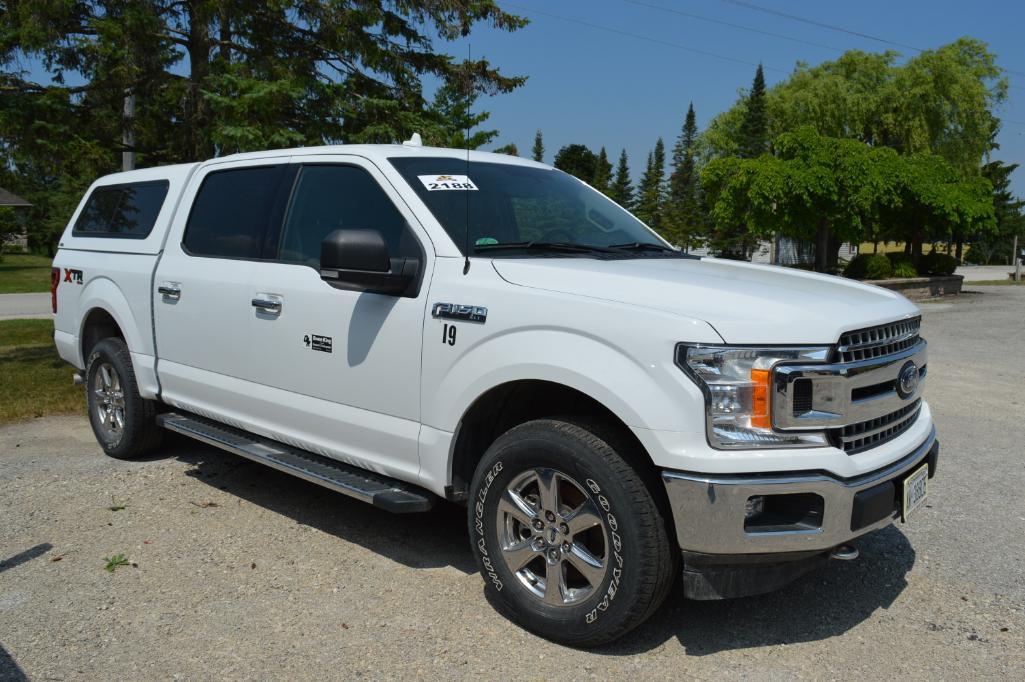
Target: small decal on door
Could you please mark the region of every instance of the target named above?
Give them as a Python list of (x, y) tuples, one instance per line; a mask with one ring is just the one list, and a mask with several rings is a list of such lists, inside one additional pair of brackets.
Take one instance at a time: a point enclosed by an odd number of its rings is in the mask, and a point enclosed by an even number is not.
[(83, 270), (64, 268), (64, 282), (72, 282), (82, 285), (84, 279)]
[(332, 353), (332, 345), (333, 347), (332, 337), (313, 334), (308, 334), (303, 336), (303, 342), (306, 348), (312, 348), (312, 350), (330, 353)]

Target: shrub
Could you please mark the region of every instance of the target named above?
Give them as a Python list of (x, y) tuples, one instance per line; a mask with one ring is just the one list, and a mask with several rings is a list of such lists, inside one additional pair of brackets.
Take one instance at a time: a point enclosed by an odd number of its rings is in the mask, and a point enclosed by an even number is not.
[(886, 256), (890, 261), (891, 265), (895, 268), (902, 263), (910, 264), (914, 267), (914, 259), (908, 254), (899, 250), (899, 252), (891, 252), (886, 254)]
[(844, 275), (849, 278), (860, 279), (884, 279), (891, 276), (892, 272), (892, 267), (888, 258), (880, 254), (859, 254), (852, 259), (845, 270)]
[(957, 266), (957, 260), (952, 256), (934, 251), (924, 256), (920, 265), (920, 269), (926, 274), (934, 276), (945, 276), (953, 274)]
[(913, 264), (909, 261), (902, 261), (895, 264), (893, 268), (892, 276), (899, 278), (913, 278), (918, 277), (918, 273)]

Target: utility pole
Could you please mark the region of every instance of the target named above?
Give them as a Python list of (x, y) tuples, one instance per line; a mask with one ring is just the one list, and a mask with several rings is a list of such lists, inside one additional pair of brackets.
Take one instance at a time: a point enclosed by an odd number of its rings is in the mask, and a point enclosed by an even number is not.
[(1018, 235), (1014, 236), (1012, 261), (1015, 266), (1014, 279), (1015, 282), (1021, 282), (1021, 259), (1018, 250)]
[(122, 171), (129, 171), (135, 169), (135, 142), (134, 125), (135, 93), (130, 89), (126, 89), (124, 100), (122, 144), (123, 142), (122, 163)]

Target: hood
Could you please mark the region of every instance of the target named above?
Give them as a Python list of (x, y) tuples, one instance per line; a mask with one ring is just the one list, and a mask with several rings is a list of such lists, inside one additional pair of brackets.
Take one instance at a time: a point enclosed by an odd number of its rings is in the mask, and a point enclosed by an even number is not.
[(847, 279), (788, 268), (717, 259), (646, 258), (614, 260), (581, 258), (493, 259), (493, 266), (502, 278), (515, 285), (653, 308), (703, 320), (713, 326), (727, 344), (836, 344), (842, 332), (879, 324), (918, 314), (918, 309), (905, 298), (893, 291)]

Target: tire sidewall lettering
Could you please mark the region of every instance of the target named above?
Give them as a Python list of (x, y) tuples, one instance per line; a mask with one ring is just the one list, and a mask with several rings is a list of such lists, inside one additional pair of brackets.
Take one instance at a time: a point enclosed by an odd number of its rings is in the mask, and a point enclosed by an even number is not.
[(476, 545), (481, 557), (481, 562), (488, 577), (497, 591), (501, 591), (504, 585), (493, 565), (492, 559), (487, 547), (483, 518), (485, 505), (489, 492), (495, 479), (503, 469), (503, 463), (499, 460), (488, 472), (483, 481), (474, 504), (474, 527), (478, 537)]

